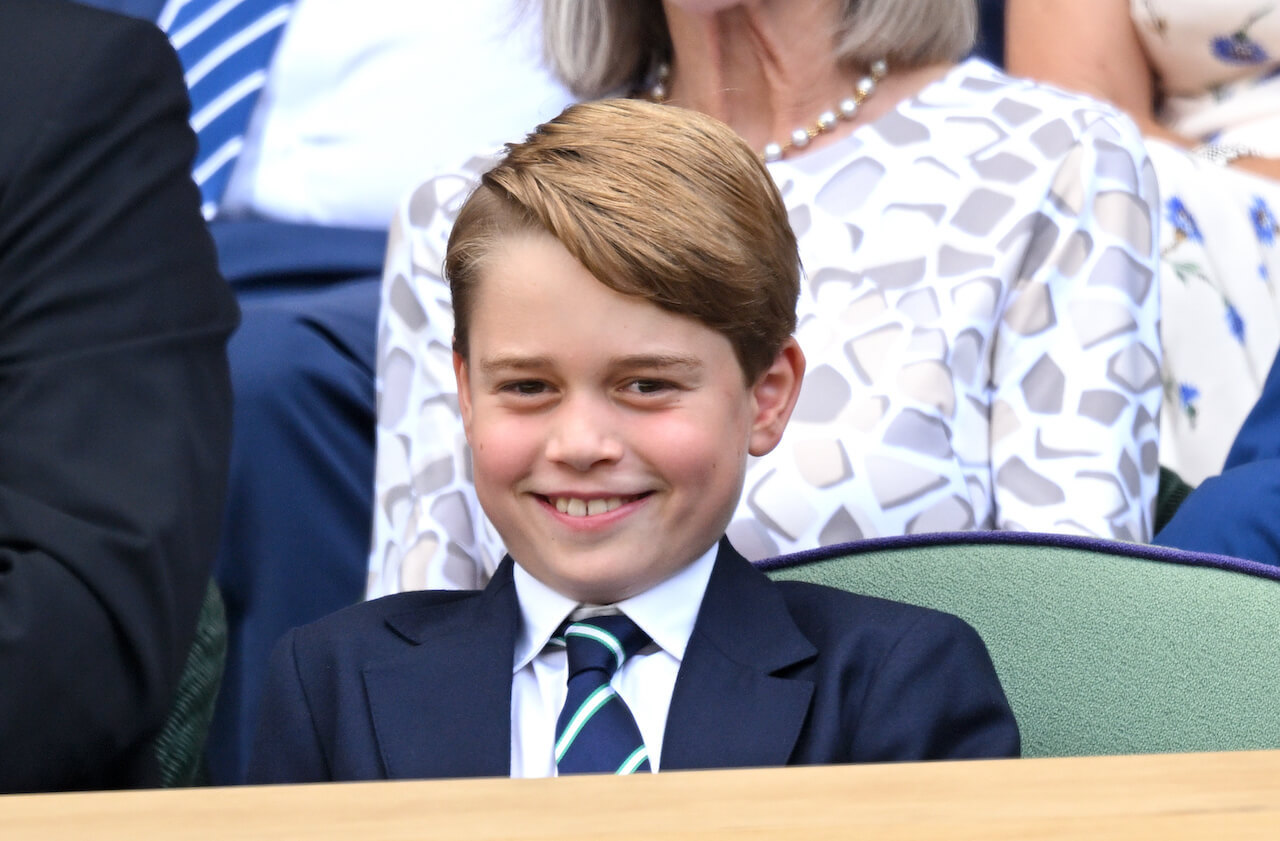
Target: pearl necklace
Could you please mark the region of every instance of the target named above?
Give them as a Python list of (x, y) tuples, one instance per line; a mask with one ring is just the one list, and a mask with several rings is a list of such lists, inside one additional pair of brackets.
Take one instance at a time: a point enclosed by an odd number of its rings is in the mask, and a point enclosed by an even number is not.
[[(841, 100), (835, 108), (823, 111), (811, 125), (794, 129), (786, 142), (768, 142), (760, 154), (760, 158), (767, 163), (780, 160), (793, 151), (806, 148), (813, 139), (834, 129), (840, 122), (853, 119), (865, 100), (873, 94), (879, 82), (888, 72), (886, 60), (880, 59), (870, 64), (869, 73), (858, 80), (853, 94)], [(648, 98), (661, 105), (667, 101), (670, 67), (666, 62), (659, 65), (656, 80), (648, 92)]]

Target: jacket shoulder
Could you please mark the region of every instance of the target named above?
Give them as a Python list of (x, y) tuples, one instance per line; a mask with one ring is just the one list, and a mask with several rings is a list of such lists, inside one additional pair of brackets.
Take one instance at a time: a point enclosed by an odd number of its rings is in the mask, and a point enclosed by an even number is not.
[(461, 609), (474, 605), (482, 591), (466, 590), (428, 590), (397, 593), (346, 607), (308, 624), (295, 629), (295, 643), (301, 650), (316, 646), (340, 648), (370, 636), (396, 635), (392, 630), (406, 620), (427, 628), (447, 621)]

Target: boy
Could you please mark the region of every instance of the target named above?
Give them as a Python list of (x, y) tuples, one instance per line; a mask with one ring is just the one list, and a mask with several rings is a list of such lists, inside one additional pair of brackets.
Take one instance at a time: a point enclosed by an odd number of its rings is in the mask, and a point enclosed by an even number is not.
[(616, 100), (575, 106), (513, 147), (459, 211), (444, 261), (455, 307), (454, 366), (478, 498), (511, 552), (484, 591), (405, 593), (360, 605), (289, 634), (274, 654), (251, 779), (266, 782), (574, 773), (1017, 755), (1017, 729), (984, 647), (972, 629), (948, 615), (805, 584), (770, 582), (721, 538), (742, 490), (746, 459), (776, 447), (799, 393), (805, 360), (793, 336), (799, 265), (783, 202), (766, 169), (728, 127), (696, 113), (636, 101)]

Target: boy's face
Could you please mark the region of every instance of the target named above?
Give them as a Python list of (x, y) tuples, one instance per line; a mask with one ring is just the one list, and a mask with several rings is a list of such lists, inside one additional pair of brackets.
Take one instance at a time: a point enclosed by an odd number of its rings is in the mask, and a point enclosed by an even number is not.
[(793, 340), (754, 385), (747, 386), (729, 339), (707, 326), (603, 286), (550, 235), (522, 234), (501, 241), (486, 260), (470, 313), (468, 359), (455, 355), (460, 407), (474, 460), (474, 480), (479, 499), (513, 555), (529, 573), (561, 593), (582, 602), (611, 603), (645, 591), (695, 560), (721, 536), (740, 497), (747, 455), (767, 453), (777, 443), (798, 392), (804, 359)]

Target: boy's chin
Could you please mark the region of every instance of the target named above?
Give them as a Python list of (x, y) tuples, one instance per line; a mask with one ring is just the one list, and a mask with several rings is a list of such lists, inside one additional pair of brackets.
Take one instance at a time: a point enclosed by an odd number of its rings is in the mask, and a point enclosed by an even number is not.
[(608, 605), (622, 601), (648, 589), (652, 584), (634, 581), (621, 581), (610, 579), (563, 579), (557, 583), (552, 583), (552, 587), (562, 594), (583, 604)]
[(561, 594), (582, 604), (610, 605), (640, 594), (663, 582), (684, 568), (688, 564), (683, 564), (672, 569), (636, 569), (623, 563), (606, 573), (593, 575), (555, 574), (548, 576), (540, 576), (533, 570), (528, 570), (547, 585)]
[(511, 531), (506, 545), (510, 555), (526, 572), (557, 593), (580, 603), (604, 605), (611, 604), (639, 595), (666, 581), (686, 569), (707, 551), (693, 537), (681, 535), (687, 539), (660, 540), (648, 531), (629, 529), (624, 535), (575, 541), (572, 537), (558, 535), (552, 540)]

